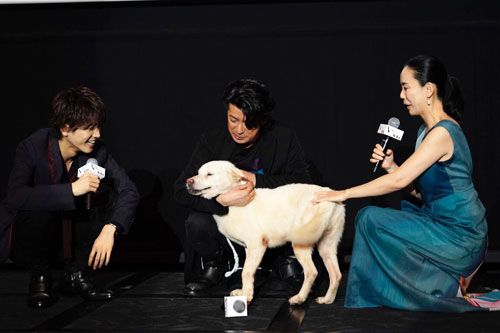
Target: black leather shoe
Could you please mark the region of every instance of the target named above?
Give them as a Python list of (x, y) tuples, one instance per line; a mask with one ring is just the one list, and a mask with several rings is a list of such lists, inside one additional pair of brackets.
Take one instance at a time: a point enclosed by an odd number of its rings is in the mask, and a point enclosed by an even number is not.
[(46, 308), (51, 306), (58, 300), (52, 294), (52, 290), (51, 275), (32, 275), (29, 286), (28, 306), (34, 308)]
[(62, 291), (68, 294), (73, 295), (77, 294), (87, 300), (92, 301), (97, 301), (110, 300), (113, 296), (113, 292), (109, 290), (104, 290), (102, 291), (95, 289), (94, 285), (89, 280), (87, 276), (80, 271), (71, 273), (65, 272), (62, 279), (61, 284)]
[(281, 259), (277, 264), (275, 269), (276, 269), (278, 273), (281, 280), (289, 285), (292, 289), (299, 290), (302, 285), (304, 278), (303, 270), (300, 264), (294, 256), (288, 256)]
[(196, 282), (192, 282), (187, 284), (184, 289), (184, 292), (190, 294), (195, 295), (199, 293), (202, 293), (215, 286), (219, 284), (222, 280), (225, 270), (219, 267), (207, 264), (206, 268), (201, 274)]

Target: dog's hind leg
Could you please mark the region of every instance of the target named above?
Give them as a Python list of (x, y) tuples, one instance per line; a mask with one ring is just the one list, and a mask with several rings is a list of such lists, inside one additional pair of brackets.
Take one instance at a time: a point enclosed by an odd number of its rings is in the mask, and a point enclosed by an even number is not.
[(313, 262), (312, 257), (312, 253), (313, 249), (312, 245), (308, 245), (292, 244), (295, 255), (298, 261), (301, 265), (304, 271), (304, 281), (300, 290), (298, 294), (294, 296), (289, 299), (289, 303), (293, 305), (296, 304), (302, 304), (307, 298), (313, 284), (317, 276), (317, 270)]
[(262, 239), (262, 242), (248, 242), (246, 250), (246, 257), (242, 273), (242, 289), (238, 289), (231, 291), (230, 296), (247, 296), (247, 303), (250, 303), (252, 301), (254, 292), (254, 284), (255, 274), (258, 267), (261, 262), (265, 252), (267, 248), (268, 240), (266, 239)]
[(343, 222), (342, 227), (331, 225), (329, 227), (318, 244), (318, 251), (329, 274), (329, 286), (325, 296), (316, 298), (317, 303), (324, 304), (331, 304), (335, 299), (342, 275), (340, 271), (337, 256), (337, 248), (343, 228)]

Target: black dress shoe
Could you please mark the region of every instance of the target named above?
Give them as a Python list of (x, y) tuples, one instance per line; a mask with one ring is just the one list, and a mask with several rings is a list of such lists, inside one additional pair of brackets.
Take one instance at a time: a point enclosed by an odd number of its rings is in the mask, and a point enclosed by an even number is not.
[(29, 286), (28, 306), (34, 308), (46, 308), (51, 306), (58, 300), (52, 295), (51, 284), (51, 275), (32, 275)]
[(87, 300), (93, 301), (97, 301), (110, 300), (113, 296), (113, 292), (109, 290), (99, 290), (95, 289), (93, 283), (89, 281), (88, 277), (80, 271), (71, 273), (66, 272), (63, 274), (63, 278), (61, 282), (61, 288), (63, 292), (71, 295), (75, 295), (77, 294)]
[(209, 289), (219, 284), (222, 280), (225, 270), (221, 267), (210, 265), (208, 262), (206, 267), (197, 280), (197, 281), (189, 283), (185, 286), (184, 291), (186, 293), (193, 295), (201, 294), (205, 292)]
[(294, 256), (287, 256), (279, 260), (275, 268), (281, 280), (287, 284), (293, 292), (298, 292), (300, 289), (304, 280), (303, 268), (298, 261)]

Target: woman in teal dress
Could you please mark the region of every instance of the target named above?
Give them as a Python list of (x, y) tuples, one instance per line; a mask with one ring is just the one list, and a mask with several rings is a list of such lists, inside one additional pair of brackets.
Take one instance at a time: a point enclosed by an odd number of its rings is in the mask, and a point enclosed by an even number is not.
[(380, 145), (375, 146), (370, 162), (382, 161), (381, 167), (388, 173), (367, 183), (341, 191), (329, 191), (316, 193), (313, 204), (323, 201), (343, 202), (347, 199), (383, 195), (403, 188), (423, 202), (420, 207), (403, 200), (400, 210), (389, 208), (365, 207), (356, 216), (356, 232), (348, 279), (345, 307), (358, 308), (383, 306), (416, 311), (434, 311), (459, 312), (485, 310), (474, 306), (461, 297), (484, 258), (487, 240), (487, 227), (485, 212), (472, 182), (472, 161), (468, 145), (459, 123), (463, 107), (461, 93), (456, 80), (448, 75), (444, 66), (439, 60), (431, 56), (416, 56), (407, 62), (400, 75), (401, 91), (400, 95), (411, 116), (420, 116), (425, 123), (419, 128), (415, 151), (401, 166), (396, 165), (391, 149), (384, 153)]

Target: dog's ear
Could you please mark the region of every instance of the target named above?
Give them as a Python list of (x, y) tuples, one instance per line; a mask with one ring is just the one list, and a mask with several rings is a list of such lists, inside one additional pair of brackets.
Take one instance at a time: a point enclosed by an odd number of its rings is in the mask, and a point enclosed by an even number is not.
[(245, 175), (240, 169), (234, 168), (231, 172), (231, 176), (233, 180), (234, 183), (238, 183), (242, 181), (244, 181), (248, 182), (248, 179), (246, 179)]

